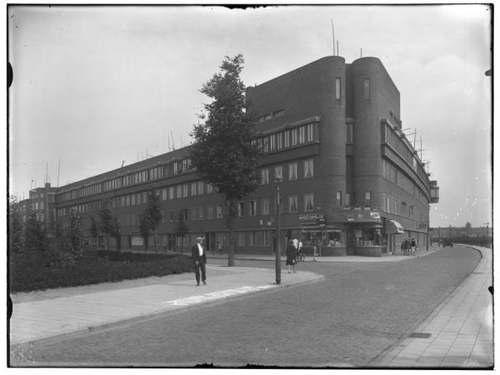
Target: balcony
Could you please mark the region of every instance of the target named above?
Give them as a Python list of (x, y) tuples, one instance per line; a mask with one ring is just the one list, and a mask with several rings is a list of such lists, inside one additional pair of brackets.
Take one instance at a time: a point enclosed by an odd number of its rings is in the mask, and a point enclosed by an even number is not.
[(436, 180), (432, 180), (431, 182), (430, 180), (430, 191), (431, 199), (430, 203), (438, 203), (439, 201), (439, 187)]

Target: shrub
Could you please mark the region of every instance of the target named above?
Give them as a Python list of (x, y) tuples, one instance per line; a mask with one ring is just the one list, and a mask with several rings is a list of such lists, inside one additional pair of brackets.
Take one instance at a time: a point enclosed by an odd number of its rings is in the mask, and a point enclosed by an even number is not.
[(192, 263), (190, 257), (178, 254), (174, 255), (120, 253), (116, 252), (96, 251), (89, 251), (72, 263), (41, 262), (26, 257), (10, 256), (10, 267), (9, 271), (10, 291), (16, 292), (84, 285), (106, 282), (111, 282), (153, 276), (162, 276), (192, 271)]

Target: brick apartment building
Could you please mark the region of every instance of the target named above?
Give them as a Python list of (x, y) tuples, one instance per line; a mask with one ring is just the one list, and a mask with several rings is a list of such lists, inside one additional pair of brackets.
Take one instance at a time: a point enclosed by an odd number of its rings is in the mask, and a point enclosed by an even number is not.
[[(438, 201), (437, 181), (431, 181), (417, 153), (402, 131), (400, 116), (400, 94), (380, 60), (373, 57), (360, 58), (349, 64), (340, 56), (328, 56), (256, 86), (247, 88), (247, 112), (254, 123), (257, 136), (254, 141), (261, 146), (263, 156), (259, 171), (261, 186), (240, 204), (236, 225), (238, 252), (271, 253), (276, 222), (275, 192), (278, 179), (281, 195), (281, 236), (301, 238), (307, 249), (314, 243), (319, 245), (322, 255), (381, 255), (398, 252), (401, 240), (406, 237), (414, 237), (420, 246), (429, 246), (429, 204)], [(222, 199), (212, 187), (203, 182), (191, 167), (186, 147), (57, 188), (54, 203), (49, 203), (55, 211), (56, 219), (64, 225), (71, 209), (81, 215), (84, 234), (92, 244), (98, 245), (102, 238), (92, 239), (90, 232), (90, 216), (97, 217), (100, 209), (107, 204), (121, 224), (121, 248), (143, 248), (143, 240), (139, 233), (139, 215), (145, 206), (148, 192), (153, 190), (159, 194), (163, 219), (157, 231), (162, 249), (186, 248), (192, 244), (194, 235), (205, 234), (209, 249), (224, 248), (227, 242)], [(184, 233), (180, 233), (180, 222), (184, 222)]]

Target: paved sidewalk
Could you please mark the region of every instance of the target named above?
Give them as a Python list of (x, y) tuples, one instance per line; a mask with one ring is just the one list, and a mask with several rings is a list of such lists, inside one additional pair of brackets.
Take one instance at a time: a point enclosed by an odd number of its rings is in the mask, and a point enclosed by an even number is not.
[(117, 283), (106, 283), (79, 287), (55, 289), (46, 291), (16, 294), (11, 296), (13, 300), (13, 313), (10, 322), (10, 344), (14, 345), (65, 334), (89, 330), (130, 320), (134, 320), (199, 304), (280, 287), (285, 287), (300, 283), (321, 280), (323, 276), (303, 271), (292, 273), (282, 272), (281, 286), (276, 285), (274, 270), (268, 269), (207, 265), (207, 285), (196, 286), (193, 273), (126, 281)]
[(487, 288), (492, 284), (492, 249), (471, 246), (482, 252), (482, 258), (474, 272), (414, 331), (418, 333), (430, 334), (430, 337), (407, 337), (396, 346), (376, 361), (375, 366), (386, 367), (432, 367), (455, 368), (483, 368), (493, 366), (493, 315), (492, 296)]
[[(428, 250), (423, 249), (419, 249), (414, 256), (392, 255), (388, 255), (379, 257), (359, 256), (352, 255), (342, 256), (320, 256), (314, 257), (308, 256), (304, 257), (306, 262), (356, 262), (361, 263), (396, 262), (413, 259), (431, 254), (443, 248), (433, 247)], [(235, 254), (235, 259), (238, 260), (274, 261), (275, 261), (275, 255), (249, 254)], [(207, 256), (212, 259), (227, 259), (227, 254), (221, 254), (207, 253)], [(286, 256), (282, 256), (282, 261), (286, 260)]]

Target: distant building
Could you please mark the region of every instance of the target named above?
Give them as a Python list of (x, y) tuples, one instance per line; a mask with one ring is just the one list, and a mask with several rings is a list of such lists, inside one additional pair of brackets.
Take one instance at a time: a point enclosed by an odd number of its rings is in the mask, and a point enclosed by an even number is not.
[[(360, 58), (349, 64), (340, 56), (328, 56), (247, 90), (248, 113), (254, 123), (257, 136), (254, 140), (261, 148), (263, 156), (259, 171), (261, 187), (240, 203), (236, 222), (238, 252), (271, 253), (276, 220), (275, 196), (276, 180), (280, 179), (282, 237), (299, 237), (308, 249), (315, 243), (324, 255), (381, 255), (398, 252), (403, 237), (413, 237), (423, 248), (429, 244), (429, 204), (439, 200), (437, 181), (431, 181), (418, 154), (403, 132), (400, 117), (400, 94), (380, 60), (373, 57)], [(209, 185), (203, 182), (192, 168), (186, 147), (57, 188), (54, 205), (57, 219), (64, 227), (71, 209), (81, 215), (84, 235), (96, 246), (103, 238), (91, 239), (90, 216), (97, 218), (100, 208), (107, 206), (119, 220), (121, 228), (121, 243), (123, 248), (140, 248), (144, 245), (138, 227), (140, 214), (152, 189), (160, 196), (163, 219), (158, 231), (162, 248), (188, 248), (197, 234), (204, 233), (210, 250), (228, 246), (222, 197)]]
[(474, 227), (470, 226), (458, 227), (451, 226), (445, 227), (433, 227), (430, 232), (432, 241), (436, 241), (439, 239), (448, 238), (446, 239), (471, 238), (471, 239), (478, 238), (492, 238), (493, 234), (493, 228), (486, 226), (480, 227)]
[(36, 188), (29, 191), (29, 198), (19, 201), (18, 203), (20, 215), (22, 222), (25, 223), (28, 217), (34, 212), (36, 219), (40, 222), (42, 229), (46, 231), (50, 235), (54, 234), (55, 226), (55, 195), (57, 191), (57, 188), (51, 187), (50, 183), (46, 183), (44, 187)]

